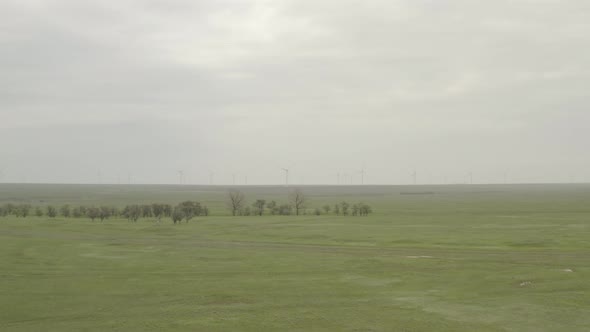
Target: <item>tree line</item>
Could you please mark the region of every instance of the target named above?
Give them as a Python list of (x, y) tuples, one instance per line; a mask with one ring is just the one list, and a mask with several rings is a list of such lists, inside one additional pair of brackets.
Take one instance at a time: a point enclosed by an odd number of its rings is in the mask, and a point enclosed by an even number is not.
[(244, 194), (237, 190), (231, 190), (228, 195), (227, 200), (227, 207), (233, 216), (245, 216), (256, 215), (261, 216), (266, 213), (273, 215), (289, 215), (312, 214), (316, 215), (329, 214), (333, 211), (335, 215), (367, 216), (373, 212), (371, 207), (367, 204), (362, 202), (353, 204), (343, 201), (334, 205), (325, 204), (322, 208), (307, 209), (308, 205), (308, 200), (305, 194), (301, 190), (297, 189), (289, 193), (288, 202), (280, 204), (273, 200), (269, 201), (262, 199), (257, 199), (250, 205), (246, 203), (246, 199)]
[(197, 216), (209, 216), (209, 209), (207, 206), (195, 201), (185, 201), (175, 206), (163, 203), (141, 204), (127, 205), (121, 209), (111, 206), (79, 206), (73, 207), (67, 204), (57, 207), (53, 205), (42, 207), (38, 206), (34, 207), (29, 204), (17, 204), (7, 203), (0, 207), (0, 216), (6, 216), (11, 215), (25, 218), (32, 215), (40, 217), (45, 216), (52, 218), (60, 216), (66, 218), (79, 218), (86, 217), (93, 221), (98, 220), (103, 221), (112, 217), (124, 218), (134, 222), (141, 218), (155, 218), (159, 223), (163, 217), (170, 217), (175, 224), (183, 221), (187, 222)]
[[(159, 222), (164, 218), (170, 218), (176, 224), (183, 221), (187, 223), (195, 217), (211, 215), (207, 206), (197, 201), (184, 201), (174, 206), (166, 203), (138, 204), (127, 205), (122, 208), (110, 206), (71, 206), (67, 204), (59, 206), (49, 205), (42, 207), (29, 204), (16, 204), (8, 203), (0, 206), (0, 216), (6, 216), (10, 215), (25, 218), (32, 215), (39, 217), (46, 216), (50, 218), (55, 218), (59, 216), (66, 218), (79, 218), (86, 217), (93, 221), (98, 220), (103, 221), (110, 218), (124, 218), (131, 222), (136, 222), (141, 218), (152, 218)], [(278, 203), (274, 200), (256, 199), (252, 204), (248, 203), (244, 194), (237, 190), (229, 190), (227, 197), (227, 208), (233, 216), (261, 216), (265, 214), (274, 215), (298, 215), (305, 214), (319, 215), (332, 213), (338, 216), (366, 216), (373, 212), (371, 207), (364, 203), (351, 204), (345, 201), (332, 205), (327, 204), (320, 208), (308, 209), (309, 201), (301, 190), (297, 189), (289, 193), (288, 202), (284, 203)]]

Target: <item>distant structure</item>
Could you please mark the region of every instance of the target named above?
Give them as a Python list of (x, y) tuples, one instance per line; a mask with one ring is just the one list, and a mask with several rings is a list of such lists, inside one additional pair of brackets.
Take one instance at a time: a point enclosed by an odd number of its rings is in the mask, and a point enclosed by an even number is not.
[(184, 171), (182, 170), (178, 170), (179, 182), (180, 185), (183, 185), (185, 181), (184, 175)]
[(361, 177), (361, 185), (364, 185), (364, 183), (365, 169), (364, 164), (362, 169), (361, 169), (359, 173), (360, 173)]
[(289, 184), (289, 170), (290, 172), (289, 168), (282, 168), (282, 169), (285, 173), (285, 185), (288, 186)]

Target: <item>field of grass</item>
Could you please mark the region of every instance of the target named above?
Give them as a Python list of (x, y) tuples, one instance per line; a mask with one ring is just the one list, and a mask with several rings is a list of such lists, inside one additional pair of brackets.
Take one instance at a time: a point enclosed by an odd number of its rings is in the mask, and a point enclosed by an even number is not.
[[(159, 224), (145, 218), (136, 223), (113, 219), (100, 223), (85, 219), (0, 217), (0, 331), (134, 331), (157, 330), (212, 331), (590, 331), (590, 185), (350, 186), (302, 187), (313, 208), (342, 201), (370, 203), (375, 213), (368, 217), (346, 217), (330, 215), (231, 217), (223, 207), (227, 188), (202, 186), (118, 186), (1, 184), (0, 203), (96, 205), (162, 202), (175, 203), (188, 199), (205, 202), (214, 214), (174, 226), (169, 219)], [(286, 202), (288, 189), (283, 187), (240, 187), (251, 203), (256, 197)], [(400, 193), (432, 192), (426, 195)]]

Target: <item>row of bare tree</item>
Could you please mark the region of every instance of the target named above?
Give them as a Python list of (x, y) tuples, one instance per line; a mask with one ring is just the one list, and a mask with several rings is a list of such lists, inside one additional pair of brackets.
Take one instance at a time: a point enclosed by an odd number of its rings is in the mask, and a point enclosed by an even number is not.
[[(0, 207), (0, 216), (13, 215), (17, 217), (26, 217), (30, 215), (43, 216), (54, 218), (58, 216), (79, 218), (87, 217), (94, 221), (98, 219), (103, 220), (113, 217), (122, 217), (134, 222), (141, 218), (155, 218), (159, 223), (163, 217), (171, 218), (174, 223), (186, 222), (198, 216), (209, 216), (209, 208), (197, 201), (185, 201), (175, 206), (162, 203), (128, 205), (121, 209), (111, 206), (88, 207), (84, 206), (72, 207), (68, 204), (57, 207), (52, 205), (41, 207), (33, 207), (29, 204), (5, 204)], [(273, 215), (328, 214), (332, 212), (337, 215), (366, 216), (372, 212), (371, 206), (363, 203), (351, 204), (344, 201), (333, 206), (325, 204), (322, 209), (318, 208), (308, 210), (308, 200), (305, 194), (298, 188), (289, 193), (288, 202), (280, 204), (273, 200), (256, 199), (252, 204), (248, 204), (245, 195), (239, 190), (230, 190), (227, 197), (227, 206), (233, 216), (245, 216), (256, 215), (261, 216), (266, 213)]]
[[(252, 205), (248, 205), (244, 194), (237, 190), (231, 190), (228, 195), (227, 200), (227, 205), (233, 216), (241, 215), (239, 216), (257, 215), (261, 216), (266, 212), (274, 215), (309, 214), (310, 212), (315, 215), (328, 214), (332, 211), (332, 205), (324, 205), (323, 210), (317, 207), (312, 211), (307, 211), (308, 200), (303, 192), (297, 188), (289, 193), (288, 203), (279, 205), (273, 200), (268, 202), (263, 199), (256, 199)], [(371, 207), (364, 203), (350, 204), (344, 201), (335, 205), (333, 210), (336, 215), (368, 216), (372, 211)]]
[(247, 204), (245, 195), (240, 191), (231, 189), (228, 195), (227, 205), (233, 216), (242, 215), (240, 216), (257, 215), (262, 216), (267, 209), (272, 215), (288, 215), (292, 214), (299, 215), (305, 211), (307, 200), (305, 196), (301, 190), (297, 189), (289, 193), (289, 204), (285, 204), (279, 205), (275, 200), (267, 202), (265, 199), (257, 199), (251, 206)]
[(60, 207), (49, 205), (44, 208), (38, 206), (34, 208), (29, 204), (12, 204), (10, 203), (0, 206), (0, 216), (13, 215), (17, 217), (26, 217), (32, 214), (39, 217), (44, 216), (52, 218), (59, 216), (67, 218), (72, 217), (76, 218), (87, 217), (94, 221), (99, 218), (102, 221), (111, 217), (122, 217), (135, 222), (141, 218), (155, 218), (160, 222), (163, 217), (170, 217), (175, 224), (183, 220), (186, 222), (197, 216), (209, 216), (209, 208), (196, 201), (186, 201), (174, 206), (167, 204), (158, 203), (138, 205), (128, 205), (121, 209), (110, 206), (89, 207), (85, 206), (71, 207), (67, 204)]

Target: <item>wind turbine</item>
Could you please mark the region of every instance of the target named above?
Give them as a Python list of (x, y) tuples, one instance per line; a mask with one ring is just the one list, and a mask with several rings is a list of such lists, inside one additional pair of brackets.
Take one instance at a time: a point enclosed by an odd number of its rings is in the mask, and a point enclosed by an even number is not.
[(285, 173), (285, 185), (288, 186), (289, 184), (289, 173), (291, 169), (295, 164), (294, 163), (289, 166), (285, 168), (281, 167), (281, 171), (282, 169)]
[(413, 184), (416, 185), (417, 181), (417, 172), (415, 169), (412, 174), (411, 173), (413, 180)]
[(285, 173), (285, 185), (288, 186), (289, 182), (289, 168), (281, 168)]
[(181, 185), (185, 183), (183, 183), (184, 181), (184, 171), (182, 170), (178, 170), (179, 180), (179, 184)]
[(340, 183), (340, 172), (337, 172), (337, 185), (341, 184)]
[(364, 164), (362, 168), (359, 172), (361, 175), (361, 185), (364, 185), (365, 168)]
[(209, 184), (212, 185), (213, 185), (213, 181), (214, 173), (213, 171), (209, 170)]

